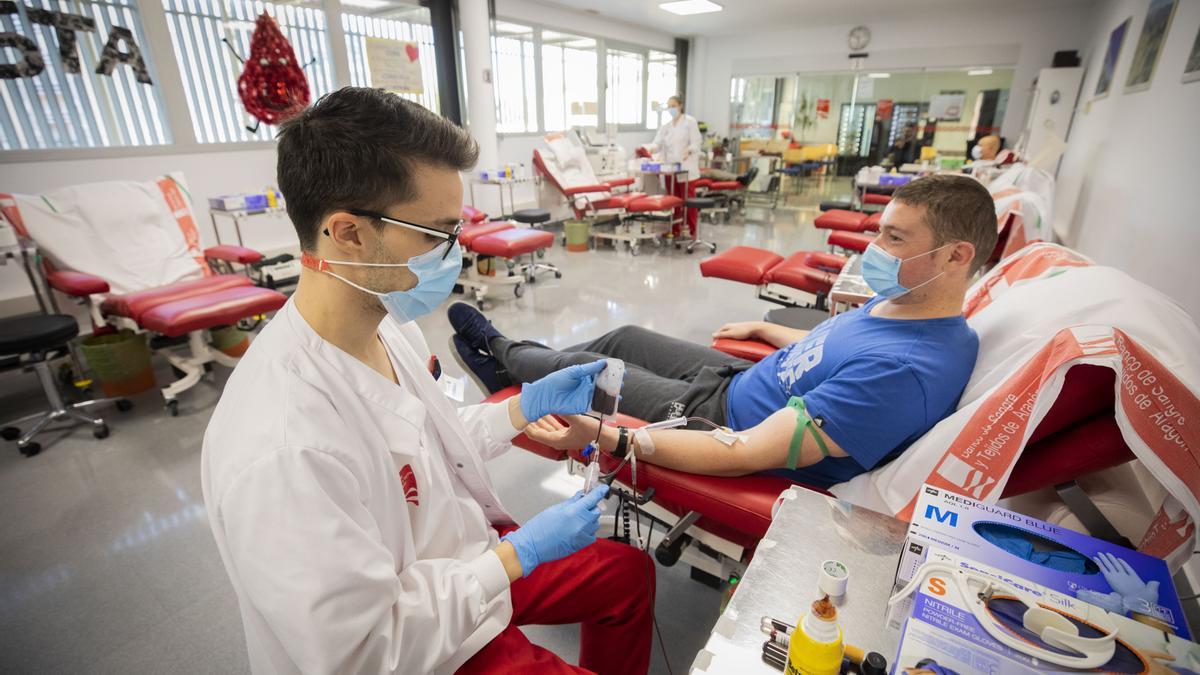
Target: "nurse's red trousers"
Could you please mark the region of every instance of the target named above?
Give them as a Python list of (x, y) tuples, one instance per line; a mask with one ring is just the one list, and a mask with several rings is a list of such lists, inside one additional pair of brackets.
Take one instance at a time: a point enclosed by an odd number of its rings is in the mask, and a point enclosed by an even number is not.
[[(647, 673), (651, 653), (655, 587), (654, 564), (648, 555), (635, 547), (601, 539), (566, 558), (538, 566), (531, 575), (515, 581), (511, 587), (513, 614), (510, 625), (457, 671), (461, 674), (488, 673), (533, 673), (553, 675), (595, 672), (602, 675)], [(566, 624), (581, 623), (579, 666), (570, 665), (554, 653), (531, 643), (517, 627), (530, 624)]]

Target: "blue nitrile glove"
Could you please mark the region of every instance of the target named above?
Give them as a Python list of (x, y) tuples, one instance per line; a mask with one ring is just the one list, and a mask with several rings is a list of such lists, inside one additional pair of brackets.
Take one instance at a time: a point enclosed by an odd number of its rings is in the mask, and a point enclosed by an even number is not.
[(1076, 596), (1078, 599), (1101, 608), (1107, 611), (1120, 615), (1124, 615), (1125, 611), (1120, 594), (1116, 593), (1105, 593), (1080, 587), (1076, 592)]
[(503, 540), (511, 543), (516, 551), (524, 576), (529, 576), (539, 564), (561, 559), (581, 549), (595, 541), (599, 525), (600, 510), (598, 504), (608, 493), (608, 485), (600, 484), (585, 495), (580, 491), (570, 498), (539, 513), (519, 528), (506, 535)]
[(552, 373), (532, 383), (526, 383), (522, 385), (520, 404), (521, 411), (527, 421), (533, 422), (549, 414), (583, 414), (590, 409), (594, 390), (595, 376), (605, 368), (607, 363), (601, 360), (586, 364), (570, 366)]
[(1127, 562), (1108, 553), (1102, 552), (1092, 559), (1099, 567), (1103, 575), (1113, 591), (1121, 595), (1126, 604), (1136, 605), (1138, 600), (1143, 600), (1152, 605), (1157, 602), (1159, 595), (1159, 583), (1156, 579), (1145, 583)]

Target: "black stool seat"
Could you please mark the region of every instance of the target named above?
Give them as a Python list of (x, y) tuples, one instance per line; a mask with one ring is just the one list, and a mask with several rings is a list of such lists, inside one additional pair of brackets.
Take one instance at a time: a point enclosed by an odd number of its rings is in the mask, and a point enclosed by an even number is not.
[(60, 347), (79, 334), (78, 324), (71, 315), (37, 315), (0, 320), (0, 354), (5, 355), (20, 354)]
[(516, 211), (511, 215), (512, 219), (522, 223), (531, 224), (543, 223), (550, 220), (550, 214), (548, 210), (537, 208), (525, 209)]
[(821, 201), (818, 208), (823, 212), (831, 210), (852, 210), (853, 204), (848, 201)]
[(717, 201), (713, 198), (709, 197), (690, 197), (684, 200), (685, 205), (689, 208), (693, 208), (700, 209), (713, 207)]
[(795, 329), (806, 330), (811, 330), (829, 317), (829, 311), (805, 307), (781, 307), (768, 310), (763, 317), (766, 322), (772, 323)]

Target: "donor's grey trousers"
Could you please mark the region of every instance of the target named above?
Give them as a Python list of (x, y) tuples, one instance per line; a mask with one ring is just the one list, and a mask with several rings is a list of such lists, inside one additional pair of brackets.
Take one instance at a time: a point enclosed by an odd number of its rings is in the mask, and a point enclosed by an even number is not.
[[(752, 366), (752, 362), (730, 356), (714, 349), (664, 335), (636, 326), (626, 326), (612, 331), (594, 340), (559, 351), (534, 342), (495, 338), (490, 344), (492, 353), (504, 367), (514, 382), (531, 382), (559, 369), (608, 357), (618, 358), (626, 363), (626, 370), (619, 412), (650, 422), (681, 416), (702, 417), (725, 426), (728, 387), (734, 375)], [(688, 425), (707, 430), (706, 424)]]

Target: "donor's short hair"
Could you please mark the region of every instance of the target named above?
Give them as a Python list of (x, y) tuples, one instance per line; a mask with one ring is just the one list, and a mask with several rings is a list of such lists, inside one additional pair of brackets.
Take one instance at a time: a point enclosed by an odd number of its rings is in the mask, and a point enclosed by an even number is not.
[(465, 130), (420, 105), (378, 89), (346, 87), (322, 96), (315, 104), (282, 124), (278, 135), (277, 181), (303, 250), (312, 251), (316, 245), (319, 224), (325, 216), (337, 210), (359, 209), (380, 211), (394, 203), (416, 199), (412, 176), (415, 166), (423, 163), (460, 171), (472, 168), (478, 157), (478, 145)]
[(925, 206), (925, 220), (932, 230), (938, 246), (955, 241), (966, 241), (974, 244), (975, 254), (970, 267), (970, 275), (979, 270), (987, 260), (996, 246), (998, 236), (994, 202), (989, 192), (978, 181), (966, 176), (943, 174), (937, 174), (914, 180), (898, 188), (893, 195), (893, 199), (910, 206)]

